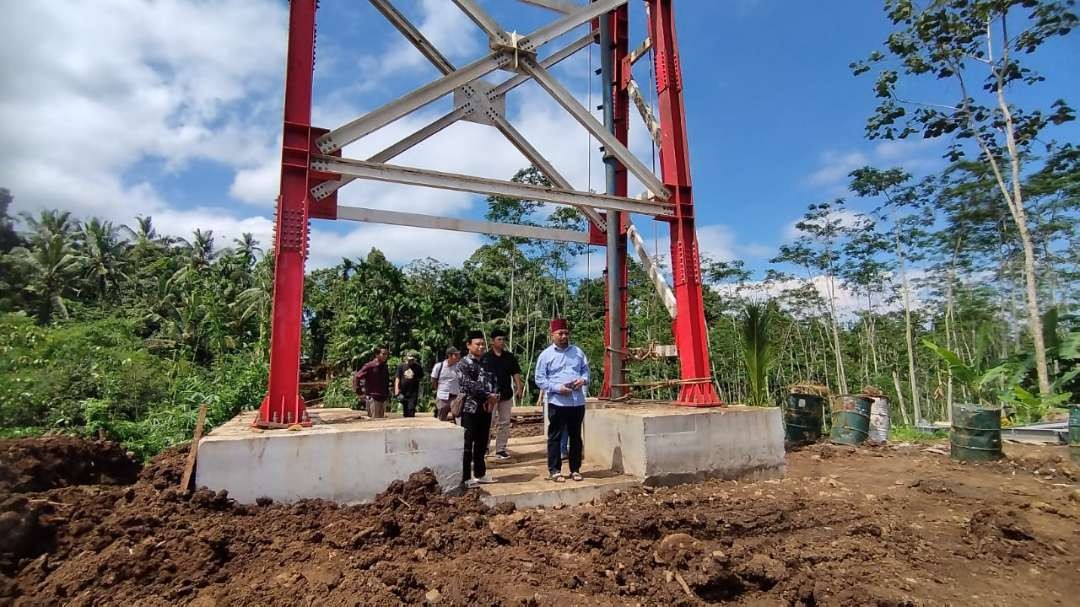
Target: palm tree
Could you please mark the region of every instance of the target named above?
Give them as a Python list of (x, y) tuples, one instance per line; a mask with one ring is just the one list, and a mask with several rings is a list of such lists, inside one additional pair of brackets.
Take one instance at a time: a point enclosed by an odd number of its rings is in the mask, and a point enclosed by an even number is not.
[(262, 255), (263, 251), (258, 245), (258, 242), (251, 233), (246, 232), (242, 234), (241, 238), (237, 238), (233, 241), (236, 245), (234, 252), (243, 262), (246, 267), (250, 268), (254, 263), (258, 255)]
[(173, 274), (169, 282), (171, 283), (189, 284), (199, 272), (205, 270), (210, 265), (217, 254), (214, 250), (214, 238), (212, 229), (204, 231), (198, 228), (194, 230), (192, 240), (176, 239), (182, 244), (182, 248), (187, 252), (187, 263)]
[(769, 330), (774, 314), (774, 304), (770, 302), (764, 303), (750, 302), (744, 305), (742, 329), (742, 338), (743, 361), (748, 375), (749, 385), (749, 397), (751, 404), (762, 405), (767, 403), (769, 391), (768, 384), (768, 375), (777, 360), (774, 344), (770, 341)]
[(60, 235), (70, 244), (68, 237), (78, 230), (79, 225), (76, 220), (72, 220), (70, 212), (53, 209), (39, 211), (37, 218), (28, 213), (20, 213), (29, 228), (29, 239), (31, 243), (44, 241), (55, 235)]
[[(59, 313), (62, 318), (68, 318), (68, 313), (64, 298), (64, 294), (79, 267), (79, 259), (72, 248), (70, 234), (62, 230), (52, 231), (61, 225), (56, 223), (51, 227), (39, 229), (41, 224), (34, 225), (35, 233), (28, 247), (16, 247), (12, 252), (13, 257), (20, 266), (27, 283), (25, 289), (32, 297), (37, 299), (37, 321), (44, 326), (50, 322), (54, 313)], [(42, 218), (47, 215), (43, 211)], [(63, 213), (65, 221), (67, 213)]]
[(118, 236), (118, 232), (111, 222), (103, 221), (94, 218), (84, 224), (81, 233), (81, 260), (85, 278), (93, 284), (98, 298), (103, 300), (114, 294), (119, 281), (128, 279), (124, 271), (127, 243)]
[(152, 217), (140, 215), (136, 217), (137, 226), (133, 228), (126, 225), (120, 227), (125, 231), (132, 242), (133, 247), (138, 250), (143, 250), (157, 247), (163, 244), (165, 240), (158, 233), (152, 222)]

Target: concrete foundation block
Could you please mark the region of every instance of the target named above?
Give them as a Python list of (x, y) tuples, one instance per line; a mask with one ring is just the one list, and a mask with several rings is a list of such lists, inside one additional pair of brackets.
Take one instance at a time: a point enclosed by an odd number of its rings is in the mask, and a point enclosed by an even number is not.
[(246, 412), (214, 430), (200, 442), (195, 483), (213, 490), (226, 489), (231, 497), (242, 503), (252, 503), (263, 495), (279, 502), (290, 502), (307, 498), (321, 498), (343, 503), (369, 502), (394, 481), (407, 479), (409, 474), (431, 467), (443, 488), (456, 487), (460, 481), (463, 447), (463, 428), (430, 417), (370, 419), (350, 409), (309, 409), (313, 426), (295, 431), (279, 430), (254, 431), (250, 426), (256, 412)]
[(587, 409), (583, 433), (586, 459), (598, 465), (639, 478), (647, 485), (664, 485), (718, 478), (730, 480), (758, 480), (782, 477), (785, 470), (783, 417), (779, 408), (732, 406), (720, 408), (693, 408), (664, 403), (635, 404), (595, 405)]

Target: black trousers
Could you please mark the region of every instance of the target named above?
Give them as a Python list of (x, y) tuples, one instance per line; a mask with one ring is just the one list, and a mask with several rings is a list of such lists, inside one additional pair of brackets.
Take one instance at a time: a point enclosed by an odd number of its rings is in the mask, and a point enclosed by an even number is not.
[(486, 474), (486, 467), (485, 458), (487, 451), (492, 417), (490, 413), (481, 410), (476, 413), (462, 412), (461, 423), (464, 429), (464, 445), (462, 475), (462, 484), (472, 478), (480, 478)]
[(410, 395), (403, 392), (402, 395), (403, 417), (415, 417), (418, 398), (418, 394), (416, 393)]
[(585, 406), (576, 406), (566, 407), (549, 404), (548, 409), (547, 456), (548, 468), (551, 473), (561, 472), (561, 441), (564, 430), (569, 436), (569, 467), (571, 473), (580, 472), (583, 453), (582, 428), (585, 412)]

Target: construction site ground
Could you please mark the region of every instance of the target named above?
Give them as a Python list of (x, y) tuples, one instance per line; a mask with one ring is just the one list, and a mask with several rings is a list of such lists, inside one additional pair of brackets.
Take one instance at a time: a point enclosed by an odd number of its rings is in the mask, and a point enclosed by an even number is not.
[(947, 458), (947, 443), (854, 448), (819, 444), (788, 453), (786, 479), (753, 483), (714, 481), (656, 489), (635, 486), (579, 506), (515, 511), (510, 503), (488, 508), (476, 494), (448, 498), (424, 472), (393, 485), (372, 504), (348, 507), (320, 501), (243, 506), (202, 489), (188, 494), (177, 489), (187, 448), (169, 450), (140, 470), (116, 444), (57, 437), (0, 441), (0, 604), (39, 605), (445, 605), (1069, 605), (1080, 595), (1080, 472), (1063, 447), (1006, 446), (1006, 461), (963, 465)]

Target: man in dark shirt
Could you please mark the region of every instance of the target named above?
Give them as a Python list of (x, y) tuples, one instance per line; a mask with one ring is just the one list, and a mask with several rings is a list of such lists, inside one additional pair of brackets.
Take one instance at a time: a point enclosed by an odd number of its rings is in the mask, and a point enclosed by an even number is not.
[(493, 421), (496, 427), (495, 461), (503, 461), (511, 459), (507, 448), (510, 431), (510, 417), (515, 396), (519, 401), (523, 394), (524, 385), (518, 360), (506, 347), (506, 332), (500, 329), (492, 331), (492, 348), (484, 354), (481, 360), (482, 365), (495, 376), (499, 394), (499, 400), (493, 411)]
[(468, 354), (458, 365), (461, 393), (464, 397), (462, 408), (461, 424), (464, 429), (464, 442), (462, 483), (467, 488), (474, 487), (478, 484), (495, 482), (487, 473), (484, 459), (489, 441), (491, 418), (491, 411), (498, 399), (498, 390), (493, 374), (482, 366), (480, 359), (486, 348), (483, 332), (473, 331), (469, 333), (467, 344)]
[(354, 384), (358, 386), (358, 392), (366, 398), (368, 414), (373, 418), (381, 418), (385, 417), (386, 406), (389, 395), (390, 384), (388, 367), (386, 361), (389, 355), (389, 350), (385, 347), (377, 347), (375, 353), (375, 357), (361, 368), (356, 374)]
[(396, 369), (394, 384), (394, 392), (396, 397), (400, 397), (403, 407), (403, 417), (414, 417), (415, 415), (420, 386), (420, 382), (423, 371), (417, 360), (416, 352), (409, 352), (406, 356), (406, 360)]

